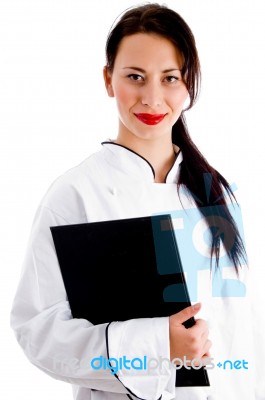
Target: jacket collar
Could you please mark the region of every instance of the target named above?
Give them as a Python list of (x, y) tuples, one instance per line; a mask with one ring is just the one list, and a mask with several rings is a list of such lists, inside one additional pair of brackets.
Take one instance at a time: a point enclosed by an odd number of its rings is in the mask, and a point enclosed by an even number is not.
[[(113, 142), (109, 140), (101, 143), (103, 147), (103, 150), (105, 158), (109, 163), (128, 173), (133, 176), (153, 182), (155, 178), (155, 173), (154, 169), (148, 160), (132, 150), (122, 145)], [(165, 183), (177, 183), (179, 174), (179, 168), (183, 158), (181, 151), (180, 152), (176, 146), (176, 159), (172, 167), (168, 172), (166, 176)]]

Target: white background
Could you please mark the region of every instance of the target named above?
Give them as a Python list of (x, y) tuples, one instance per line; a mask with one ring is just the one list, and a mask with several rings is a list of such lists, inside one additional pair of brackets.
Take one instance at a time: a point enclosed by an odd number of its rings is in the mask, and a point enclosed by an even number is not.
[[(68, 384), (54, 380), (30, 364), (19, 347), (9, 326), (10, 308), (19, 278), (23, 258), (33, 217), (40, 200), (54, 179), (59, 175), (80, 162), (92, 152), (100, 148), (100, 141), (116, 136), (117, 120), (115, 113), (115, 101), (106, 95), (102, 77), (102, 70), (105, 59), (104, 50), (107, 33), (116, 17), (127, 8), (140, 2), (130, 0), (0, 0), (0, 125), (1, 217), (0, 221), (1, 321), (1, 376), (0, 397), (7, 399), (72, 399), (71, 388)], [(264, 4), (263, 0), (169, 0), (164, 3), (178, 11), (189, 24), (195, 35), (202, 66), (203, 75), (201, 96), (197, 104), (187, 115), (191, 136), (207, 158), (231, 183), (235, 182), (238, 188), (236, 193), (242, 208), (250, 264), (255, 277), (256, 304), (253, 311), (259, 312), (258, 302), (264, 301), (262, 281), (265, 277), (264, 266), (264, 165), (264, 152), (265, 74), (264, 50), (265, 45)]]

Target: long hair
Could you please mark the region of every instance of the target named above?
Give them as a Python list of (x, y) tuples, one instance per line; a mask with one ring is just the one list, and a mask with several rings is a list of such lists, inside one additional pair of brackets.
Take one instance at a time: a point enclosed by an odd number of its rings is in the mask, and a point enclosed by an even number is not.
[[(179, 179), (177, 185), (179, 195), (180, 188), (184, 188), (188, 194), (195, 202), (211, 231), (211, 262), (215, 258), (215, 266), (219, 267), (220, 246), (222, 242), (225, 249), (237, 272), (239, 266), (246, 263), (247, 259), (244, 243), (239, 231), (237, 225), (230, 212), (225, 199), (226, 194), (232, 202), (236, 202), (236, 198), (225, 178), (215, 169), (211, 166), (192, 140), (185, 119), (184, 112), (192, 108), (198, 98), (201, 80), (201, 68), (194, 36), (190, 28), (184, 20), (178, 13), (164, 5), (160, 5), (156, 3), (148, 3), (127, 10), (114, 25), (109, 32), (106, 43), (106, 65), (111, 73), (114, 67), (116, 57), (121, 41), (124, 37), (138, 33), (154, 33), (168, 39), (178, 50), (182, 55), (184, 61), (181, 72), (189, 94), (189, 101), (188, 105), (172, 128), (172, 142), (180, 148), (183, 158), (180, 168)], [(207, 186), (212, 190), (205, 190)]]

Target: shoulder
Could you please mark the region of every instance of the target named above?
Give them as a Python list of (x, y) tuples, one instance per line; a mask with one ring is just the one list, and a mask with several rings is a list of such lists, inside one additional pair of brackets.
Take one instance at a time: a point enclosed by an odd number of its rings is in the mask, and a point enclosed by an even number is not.
[(66, 221), (73, 222), (79, 222), (85, 218), (85, 208), (83, 192), (84, 186), (88, 185), (91, 180), (97, 181), (98, 170), (103, 158), (102, 150), (98, 150), (90, 155), (79, 164), (69, 169), (55, 179), (48, 188), (42, 199), (39, 206), (47, 208), (54, 213), (63, 217)]

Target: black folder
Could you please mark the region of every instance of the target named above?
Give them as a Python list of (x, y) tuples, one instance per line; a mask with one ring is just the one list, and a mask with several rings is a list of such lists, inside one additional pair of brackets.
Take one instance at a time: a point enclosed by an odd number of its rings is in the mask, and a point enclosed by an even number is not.
[[(84, 318), (95, 324), (139, 318), (165, 317), (175, 313), (190, 305), (190, 301), (172, 221), (170, 214), (160, 215), (67, 225), (51, 226), (51, 231), (61, 272), (73, 318)], [(183, 367), (176, 371), (176, 386), (210, 386), (207, 372), (204, 367), (197, 369)], [(195, 323), (194, 317), (183, 323), (187, 329)]]

